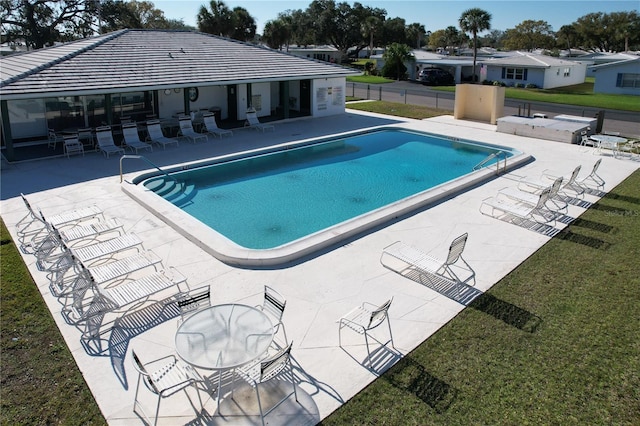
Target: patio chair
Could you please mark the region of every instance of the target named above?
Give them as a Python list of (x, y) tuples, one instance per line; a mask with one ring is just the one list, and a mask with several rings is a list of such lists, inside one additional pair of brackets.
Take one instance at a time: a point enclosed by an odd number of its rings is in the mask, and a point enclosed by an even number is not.
[(60, 135), (59, 135), (52, 129), (48, 129), (48, 147), (51, 148), (55, 149), (57, 145), (58, 141), (62, 143), (64, 141), (64, 137)]
[(104, 126), (96, 128), (96, 137), (98, 145), (98, 150), (101, 151), (108, 159), (110, 154), (120, 154), (124, 155), (124, 149), (116, 146), (114, 141), (110, 126)]
[(176, 144), (174, 145), (179, 146), (179, 142), (178, 138), (169, 138), (164, 136), (159, 120), (151, 120), (147, 122), (147, 132), (148, 134), (147, 141), (153, 143), (160, 145), (165, 149), (167, 145)]
[(82, 154), (84, 157), (84, 145), (80, 142), (78, 138), (74, 136), (65, 136), (63, 143), (63, 152), (69, 159), (71, 154)]
[(203, 113), (202, 117), (205, 131), (205, 134), (210, 134), (215, 137), (216, 136), (220, 136), (221, 138), (225, 135), (233, 136), (233, 132), (230, 130), (220, 129), (217, 125), (214, 113)]
[(539, 193), (544, 189), (549, 187), (558, 177), (562, 177), (562, 183), (558, 192), (565, 195), (569, 195), (568, 191), (578, 196), (584, 194), (584, 188), (576, 182), (576, 180), (581, 169), (579, 164), (572, 172), (570, 176), (567, 178), (555, 172), (547, 170), (543, 171), (541, 178), (536, 179), (525, 177), (519, 180), (518, 184), (518, 188), (530, 192)]
[[(293, 394), (296, 400), (299, 404), (290, 353), (293, 343), (289, 343), (288, 345), (269, 357), (255, 361), (247, 365), (234, 369), (232, 383), (232, 391), (231, 398), (234, 399), (235, 377), (237, 376), (243, 380), (255, 389), (262, 423), (263, 426), (265, 425), (265, 417), (284, 402)], [(293, 389), (293, 391), (286, 394), (266, 411), (263, 410), (259, 387), (262, 384), (274, 379), (288, 371)]]
[(284, 325), (282, 321), (282, 317), (286, 306), (286, 299), (281, 294), (271, 287), (264, 285), (264, 297), (263, 304), (256, 306), (258, 308), (268, 315), (274, 324), (274, 337), (276, 336), (279, 330), (282, 330), (284, 339), (284, 345), (288, 345), (288, 341)]
[(634, 155), (640, 156), (640, 142), (639, 138), (634, 140), (629, 140), (625, 142), (618, 145), (618, 151), (620, 156), (627, 155), (630, 159)]
[(148, 150), (153, 151), (153, 148), (151, 144), (141, 141), (139, 137), (137, 125), (136, 123), (131, 123), (129, 124), (123, 124), (122, 128), (124, 144), (125, 148), (129, 148), (137, 154), (139, 150), (144, 149)]
[[(533, 205), (523, 202), (517, 201), (507, 197), (501, 197), (499, 193), (498, 196), (488, 198), (482, 201), (480, 208), (481, 213), (495, 218), (502, 219), (507, 218), (511, 220), (514, 218), (525, 220), (531, 220), (542, 224), (546, 224), (550, 222), (555, 222), (556, 214), (545, 207), (545, 205), (548, 200), (551, 189), (548, 187), (539, 194), (537, 203)], [(498, 216), (495, 215), (496, 211), (502, 213)]]
[(95, 140), (93, 132), (94, 131), (90, 128), (82, 128), (77, 130), (77, 138), (82, 145), (84, 146), (85, 143), (89, 143), (88, 144), (91, 149), (95, 149)]
[(67, 211), (51, 216), (45, 220), (41, 210), (37, 214), (25, 196), (22, 192), (21, 197), (27, 209), (27, 214), (16, 224), (18, 236), (33, 233), (25, 231), (34, 223), (42, 225), (40, 229), (34, 232), (39, 232), (46, 227), (46, 222), (57, 228), (72, 224), (76, 224), (84, 220), (100, 217), (104, 218), (102, 211), (95, 205), (74, 210)]
[(104, 261), (104, 258), (112, 256), (115, 254), (123, 253), (134, 248), (138, 253), (143, 244), (142, 240), (135, 234), (126, 234), (110, 239), (81, 247), (69, 249), (70, 252), (75, 259), (81, 262), (85, 265), (90, 266), (93, 261), (99, 260)]
[[(466, 283), (470, 281), (475, 285), (475, 272), (462, 256), (466, 243), (468, 237), (468, 233), (464, 233), (452, 241), (449, 248), (448, 254), (445, 260), (438, 259), (430, 256), (416, 248), (399, 241), (392, 244), (384, 248), (381, 257), (381, 263), (384, 265), (383, 259), (385, 255), (391, 256), (428, 274), (439, 275), (458, 283)], [(468, 272), (469, 276), (462, 280), (453, 268), (462, 270)]]
[(181, 117), (179, 120), (180, 131), (180, 135), (185, 138), (195, 143), (200, 140), (208, 141), (207, 135), (202, 133), (197, 133), (193, 128), (192, 120), (188, 117)]
[(97, 237), (114, 232), (121, 236), (123, 229), (123, 224), (118, 219), (110, 218), (105, 220), (85, 225), (79, 225), (66, 229), (59, 230), (54, 227), (53, 229), (57, 234), (62, 243), (68, 247), (70, 247), (76, 244), (93, 242)]
[[(558, 177), (550, 186), (549, 198), (547, 202), (553, 204), (554, 207), (549, 209), (561, 213), (566, 213), (568, 209), (568, 204), (564, 197), (560, 196), (559, 191), (561, 187), (563, 179), (562, 177)], [(528, 204), (536, 204), (540, 196), (533, 193), (524, 191), (511, 187), (500, 189), (499, 193), (515, 200), (519, 200)]]
[[(346, 314), (339, 319), (339, 346), (342, 347), (341, 336), (342, 329), (346, 327), (354, 331), (359, 334), (364, 335), (367, 349), (367, 361), (371, 367), (371, 354), (369, 344), (369, 337), (375, 340), (383, 346), (390, 342), (392, 347), (395, 348), (392, 335), (388, 313), (389, 308), (392, 302), (393, 297), (378, 307), (366, 301)], [(372, 336), (370, 336), (370, 332), (385, 322), (387, 322), (389, 331), (390, 341), (383, 343), (379, 341)]]
[(590, 174), (582, 178), (577, 178), (576, 183), (583, 187), (589, 186), (590, 184), (594, 184), (598, 188), (603, 188), (605, 184), (604, 179), (597, 174), (598, 169), (601, 164), (602, 159), (599, 159), (595, 162)]
[(245, 127), (252, 129), (260, 130), (264, 132), (268, 129), (274, 130), (274, 126), (269, 124), (265, 124), (260, 122), (255, 111), (250, 110), (246, 112), (246, 116)]
[(157, 424), (161, 400), (169, 397), (180, 391), (184, 391), (188, 398), (189, 396), (186, 390), (191, 386), (195, 387), (200, 405), (202, 407), (202, 400), (199, 393), (198, 384), (204, 383), (204, 379), (200, 375), (194, 368), (183, 362), (173, 355), (166, 356), (146, 363), (142, 362), (134, 350), (132, 350), (132, 358), (134, 367), (138, 373), (138, 377), (134, 399), (133, 413), (139, 414), (135, 409), (139, 407), (145, 419), (151, 423), (151, 419), (147, 415), (138, 400), (139, 391), (141, 382), (144, 382), (146, 388), (152, 393), (157, 396), (157, 401), (155, 413), (153, 419), (153, 425)]
[(178, 322), (178, 325), (184, 321), (188, 317), (202, 309), (204, 309), (211, 306), (210, 290), (210, 286), (206, 285), (186, 292), (176, 294), (175, 297), (180, 313), (180, 318)]

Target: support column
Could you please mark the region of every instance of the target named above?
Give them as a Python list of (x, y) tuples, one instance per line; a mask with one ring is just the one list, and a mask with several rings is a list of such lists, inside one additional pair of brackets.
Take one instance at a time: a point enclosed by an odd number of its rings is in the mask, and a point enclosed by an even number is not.
[(9, 118), (7, 101), (3, 99), (0, 103), (0, 107), (2, 123), (2, 137), (4, 141), (5, 147), (5, 156), (8, 161), (13, 161), (15, 157), (14, 152), (13, 141), (11, 131)]

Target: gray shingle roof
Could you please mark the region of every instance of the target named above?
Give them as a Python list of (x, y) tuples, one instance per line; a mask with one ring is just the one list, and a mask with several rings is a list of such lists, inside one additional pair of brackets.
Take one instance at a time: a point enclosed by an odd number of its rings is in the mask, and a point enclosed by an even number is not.
[(198, 32), (151, 30), (122, 30), (117, 32), (30, 52), (2, 57), (0, 64), (0, 95), (5, 99), (55, 95), (61, 93), (87, 94), (92, 93), (120, 93), (124, 88), (128, 91), (269, 81), (279, 81), (348, 76), (360, 72), (332, 64), (299, 57), (274, 50)]

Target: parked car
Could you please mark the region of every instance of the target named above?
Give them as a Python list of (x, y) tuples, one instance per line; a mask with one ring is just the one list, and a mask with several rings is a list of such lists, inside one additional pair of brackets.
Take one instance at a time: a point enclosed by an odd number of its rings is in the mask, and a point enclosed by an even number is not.
[(418, 81), (425, 85), (451, 85), (455, 82), (454, 78), (450, 73), (445, 70), (438, 68), (426, 68), (421, 70), (418, 77)]

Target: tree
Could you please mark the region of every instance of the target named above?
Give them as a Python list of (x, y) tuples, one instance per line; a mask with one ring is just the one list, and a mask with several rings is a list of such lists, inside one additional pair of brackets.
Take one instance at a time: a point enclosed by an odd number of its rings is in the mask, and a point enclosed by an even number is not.
[(233, 19), (231, 10), (226, 5), (223, 1), (211, 0), (209, 5), (210, 9), (209, 11), (204, 5), (200, 7), (197, 17), (197, 24), (199, 31), (220, 36), (229, 37), (233, 31)]
[(175, 28), (174, 24), (165, 18), (163, 11), (154, 7), (153, 3), (146, 1), (136, 1), (108, 0), (101, 3), (99, 13), (101, 26), (100, 31), (102, 33), (128, 28), (157, 29), (164, 29)]
[(512, 50), (523, 50), (532, 51), (535, 49), (552, 49), (556, 43), (554, 34), (550, 25), (545, 21), (540, 20), (536, 21), (530, 20), (525, 20), (514, 28), (506, 30), (504, 42), (505, 47)]
[(476, 81), (476, 71), (477, 49), (477, 33), (485, 30), (489, 30), (491, 26), (491, 14), (483, 9), (477, 8), (472, 8), (463, 12), (459, 19), (460, 28), (465, 32), (471, 32), (473, 40), (473, 71), (474, 81)]
[(463, 41), (463, 35), (457, 28), (453, 26), (448, 26), (444, 31), (444, 45), (449, 54), (452, 54), (452, 49), (455, 50), (455, 47), (459, 47)]
[(288, 43), (290, 36), (290, 29), (285, 20), (281, 18), (269, 21), (265, 25), (263, 35), (263, 39), (270, 48), (281, 50), (283, 45)]
[(384, 46), (387, 46), (393, 43), (400, 43), (404, 44), (407, 40), (406, 25), (405, 20), (401, 18), (391, 18), (393, 19), (388, 19), (383, 22), (382, 41)]
[(232, 12), (232, 20), (233, 28), (230, 37), (237, 40), (250, 41), (255, 38), (257, 26), (256, 27), (255, 19), (251, 16), (247, 10), (241, 7), (235, 7)]
[(578, 19), (573, 25), (575, 27), (581, 45), (584, 49), (594, 51), (617, 51), (632, 50), (640, 48), (640, 17), (636, 11), (629, 12), (618, 12), (607, 14), (601, 12), (588, 14)]
[(571, 48), (577, 45), (578, 35), (576, 28), (572, 25), (563, 25), (556, 33), (556, 40), (558, 48), (564, 48), (568, 49), (569, 56), (571, 56)]
[(425, 37), (426, 31), (424, 25), (417, 23), (411, 23), (406, 29), (407, 38), (411, 43), (415, 42), (416, 49), (420, 49), (423, 39), (424, 35)]
[(381, 22), (379, 18), (375, 16), (368, 16), (362, 24), (361, 29), (364, 38), (369, 40), (368, 46), (369, 48), (369, 58), (372, 54), (372, 52), (374, 45), (374, 35), (380, 30)]
[(404, 76), (406, 69), (404, 62), (412, 59), (411, 49), (408, 45), (399, 43), (391, 43), (386, 49), (383, 55), (385, 62), (382, 73), (386, 77), (393, 77), (399, 80)]
[(28, 49), (36, 49), (51, 45), (55, 42), (72, 40), (81, 36), (88, 32), (92, 33), (92, 22), (96, 9), (96, 2), (82, 0), (2, 0), (1, 4), (0, 19), (2, 23), (4, 40), (10, 43), (23, 39)]
[(481, 45), (497, 49), (501, 47), (503, 42), (504, 35), (504, 31), (498, 30), (491, 30), (488, 34), (483, 37), (480, 37), (480, 41)]

